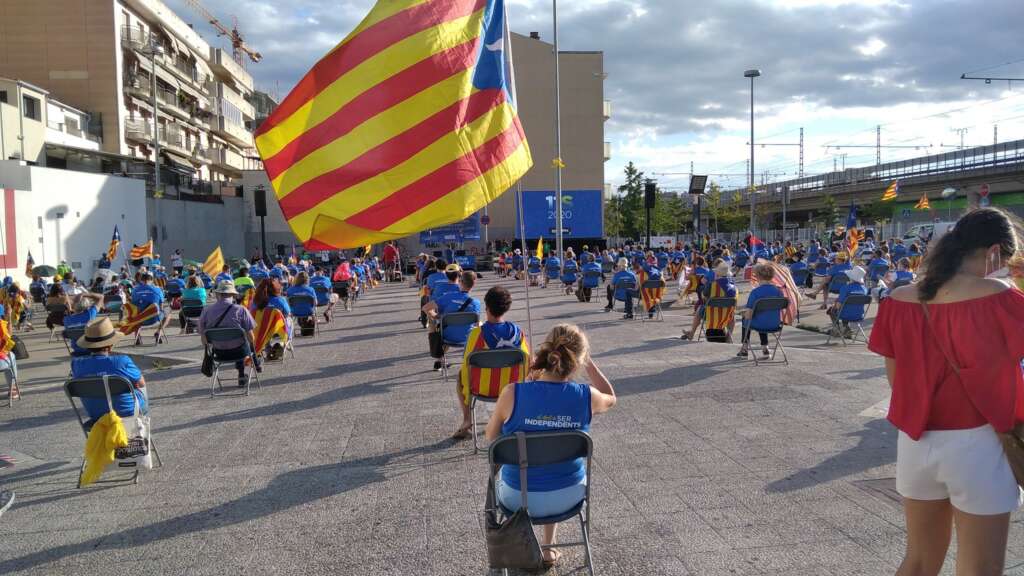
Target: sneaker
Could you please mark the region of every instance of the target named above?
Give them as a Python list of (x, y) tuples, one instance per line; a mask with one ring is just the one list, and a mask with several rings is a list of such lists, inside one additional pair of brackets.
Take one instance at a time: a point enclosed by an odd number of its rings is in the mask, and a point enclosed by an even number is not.
[(738, 352), (736, 356), (742, 358), (747, 358), (748, 356), (748, 350), (746, 349), (740, 348), (742, 349)]
[(442, 370), (443, 365), (442, 361), (438, 360), (437, 362), (436, 360), (433, 366), (433, 370), (436, 372)]
[(239, 388), (243, 388), (246, 386), (248, 378), (244, 377), (238, 377), (237, 382), (237, 384)]
[(767, 347), (763, 347), (765, 348), (762, 348), (762, 355), (765, 359), (766, 358), (770, 357), (770, 352), (768, 348)]
[(9, 490), (0, 491), (0, 516), (6, 511), (13, 505), (15, 498), (15, 493)]
[(610, 306), (606, 306), (604, 309), (604, 312), (610, 312), (614, 309)]
[(623, 319), (625, 320), (629, 320), (634, 319), (634, 315), (631, 313), (626, 313), (628, 314), (624, 314)]

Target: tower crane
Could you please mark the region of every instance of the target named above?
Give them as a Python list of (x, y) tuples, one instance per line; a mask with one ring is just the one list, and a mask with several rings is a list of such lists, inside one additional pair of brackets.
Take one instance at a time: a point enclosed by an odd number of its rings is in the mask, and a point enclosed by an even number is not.
[(262, 59), (262, 55), (257, 51), (248, 46), (238, 29), (237, 22), (237, 18), (232, 17), (232, 27), (230, 30), (214, 16), (201, 4), (199, 0), (184, 0), (187, 5), (206, 20), (217, 32), (218, 36), (226, 36), (231, 40), (233, 58), (239, 65), (243, 65), (243, 54), (247, 56), (253, 63), (259, 63)]

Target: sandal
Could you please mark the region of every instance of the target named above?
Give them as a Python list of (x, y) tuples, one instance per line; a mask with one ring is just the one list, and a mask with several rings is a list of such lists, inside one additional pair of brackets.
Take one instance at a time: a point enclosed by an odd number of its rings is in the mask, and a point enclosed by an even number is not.
[(548, 549), (543, 551), (545, 553), (551, 553), (551, 558), (544, 558), (542, 562), (544, 569), (549, 569), (556, 565), (560, 560), (562, 555), (560, 551), (556, 549)]
[(460, 428), (450, 437), (454, 440), (465, 440), (470, 438), (470, 428)]

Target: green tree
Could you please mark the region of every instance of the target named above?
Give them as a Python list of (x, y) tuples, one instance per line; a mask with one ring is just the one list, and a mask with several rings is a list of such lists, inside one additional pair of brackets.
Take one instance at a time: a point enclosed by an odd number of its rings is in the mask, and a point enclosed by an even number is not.
[(605, 234), (609, 237), (620, 237), (623, 231), (622, 204), (622, 197), (615, 195), (605, 201), (604, 222)]
[(893, 215), (893, 204), (879, 201), (863, 205), (859, 207), (859, 212), (864, 222), (874, 223), (891, 219)]
[(838, 206), (834, 198), (831, 194), (826, 194), (823, 198), (823, 202), (825, 206), (820, 215), (821, 220), (825, 225), (827, 229), (833, 229), (839, 221), (839, 213)]
[(722, 193), (720, 187), (717, 183), (712, 182), (709, 187), (708, 191), (701, 200), (701, 208), (711, 224), (712, 231), (718, 235), (720, 228), (720, 221), (723, 214), (722, 197)]
[(652, 234), (659, 235), (675, 235), (683, 229), (690, 213), (683, 200), (679, 194), (659, 191), (657, 195), (657, 201), (652, 212)]
[(625, 178), (625, 183), (617, 189), (621, 197), (619, 209), (622, 225), (621, 236), (636, 239), (643, 235), (645, 226), (643, 209), (644, 187), (645, 180), (643, 172), (638, 170), (630, 161), (624, 170)]

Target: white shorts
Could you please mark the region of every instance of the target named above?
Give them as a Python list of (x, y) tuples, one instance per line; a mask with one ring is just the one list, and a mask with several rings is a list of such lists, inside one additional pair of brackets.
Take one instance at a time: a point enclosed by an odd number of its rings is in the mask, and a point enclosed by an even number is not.
[(915, 441), (901, 431), (898, 438), (897, 461), (897, 490), (904, 497), (916, 500), (940, 500), (949, 499), (952, 505), (959, 510), (973, 515), (997, 515), (1015, 511), (1022, 503), (1022, 493), (1013, 475), (999, 439), (992, 426), (987, 425), (973, 429), (925, 432), (919, 441)]

